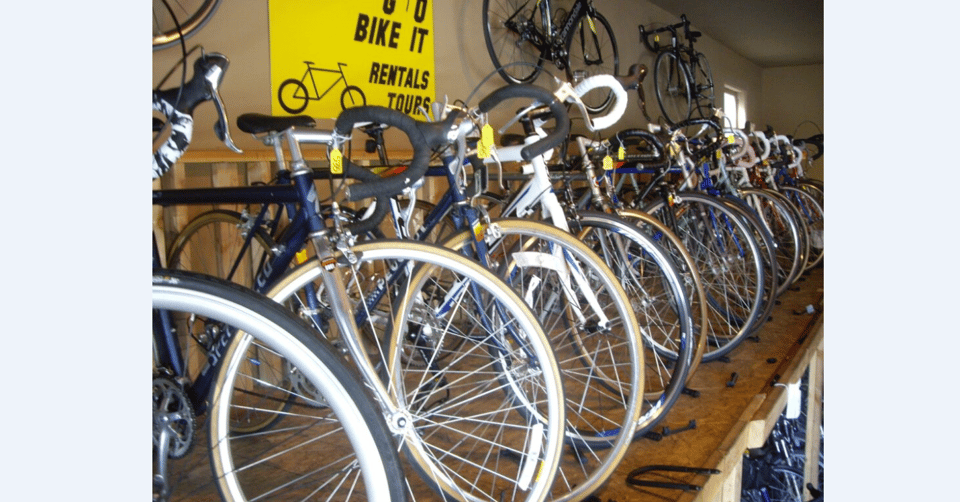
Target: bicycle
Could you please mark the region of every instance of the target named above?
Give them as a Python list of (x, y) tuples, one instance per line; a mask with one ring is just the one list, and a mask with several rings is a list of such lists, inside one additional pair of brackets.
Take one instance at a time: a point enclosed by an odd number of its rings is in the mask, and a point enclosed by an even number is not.
[[(641, 322), (644, 346), (650, 348), (644, 358), (647, 373), (643, 415), (634, 428), (635, 437), (640, 437), (662, 420), (682, 390), (692, 361), (695, 345), (689, 302), (675, 265), (660, 246), (634, 226), (614, 216), (600, 212), (583, 211), (573, 215), (567, 214), (554, 191), (544, 156), (531, 157), (524, 154), (525, 144), (491, 148), (491, 156), (482, 160), (471, 157), (470, 162), (478, 172), (485, 170), (480, 164), (499, 164), (503, 162), (522, 162), (524, 172), (531, 174), (521, 187), (504, 198), (487, 192), (482, 198), (491, 207), (497, 206), (500, 217), (531, 218), (539, 213), (548, 222), (559, 229), (577, 234), (617, 273), (621, 284), (631, 295), (631, 305)], [(602, 117), (589, 117), (589, 111), (581, 109), (587, 124), (594, 129), (608, 127), (623, 115), (627, 102), (624, 85), (630, 86), (640, 73), (636, 70), (624, 83), (610, 75), (595, 75), (586, 79), (575, 88), (564, 82), (554, 94), (557, 100), (583, 106), (578, 98), (597, 88), (608, 89), (613, 97), (611, 106)], [(525, 127), (525, 143), (538, 141), (547, 135), (544, 129), (548, 115), (544, 106), (535, 104), (517, 113), (517, 118)], [(482, 100), (479, 106), (481, 113), (486, 108)]]
[[(709, 322), (705, 327), (708, 343), (702, 359), (705, 363), (722, 358), (746, 338), (765, 318), (765, 312), (773, 306), (772, 292), (775, 287), (771, 274), (775, 265), (772, 254), (772, 246), (761, 247), (757, 238), (758, 227), (749, 221), (747, 214), (723, 199), (694, 191), (693, 172), (686, 166), (713, 155), (721, 145), (716, 142), (701, 144), (699, 149), (687, 155), (688, 145), (682, 133), (687, 127), (705, 127), (714, 131), (706, 119), (693, 119), (678, 124), (666, 134), (663, 141), (654, 134), (638, 129), (621, 130), (610, 139), (612, 151), (624, 150), (624, 161), (611, 173), (622, 178), (610, 181), (620, 189), (619, 197), (627, 207), (638, 208), (658, 219), (679, 237), (697, 264), (709, 308)], [(671, 183), (670, 175), (681, 177), (680, 183)], [(651, 175), (642, 185), (638, 175)]]
[[(565, 71), (569, 81), (576, 83), (587, 77), (600, 74), (615, 75), (619, 70), (619, 57), (615, 38), (609, 22), (594, 8), (592, 0), (575, 0), (568, 13), (561, 8), (553, 8), (551, 0), (538, 0), (530, 7), (530, 0), (484, 0), (482, 21), (486, 46), (491, 59), (499, 74), (509, 83), (531, 83), (538, 77), (545, 61), (552, 61), (558, 69)], [(599, 113), (609, 105), (612, 99), (611, 94), (599, 91), (583, 97), (589, 113)]]
[[(226, 498), (224, 483), (236, 483), (242, 499), (266, 479), (276, 482), (280, 474), (301, 481), (294, 486), (278, 486), (272, 496), (301, 497), (325, 485), (332, 496), (337, 486), (348, 486), (358, 496), (374, 500), (406, 500), (403, 486), (395, 481), (403, 476), (395, 445), (381, 413), (353, 370), (346, 365), (337, 351), (328, 343), (314, 336), (311, 329), (287, 310), (264, 297), (226, 281), (188, 272), (154, 269), (153, 291), (155, 358), (153, 384), (155, 471), (155, 500), (170, 500), (175, 484), (177, 496), (208, 497), (215, 494), (214, 484)], [(277, 416), (276, 402), (283, 403), (281, 413), (284, 432), (273, 434), (273, 440), (283, 434), (283, 451), (263, 440), (249, 440), (251, 448), (235, 458), (228, 453), (229, 444), (217, 441), (218, 431), (233, 426), (239, 414), (249, 414), (266, 406), (271, 415)], [(172, 370), (181, 355), (175, 348), (177, 331), (210, 336), (212, 343), (225, 347), (222, 359), (209, 359), (196, 380)], [(210, 461), (192, 447), (200, 440), (198, 418), (206, 408), (211, 429), (209, 448), (216, 462), (251, 466), (230, 478), (197, 480), (189, 475), (173, 476), (170, 467), (177, 467), (180, 473), (207, 466)], [(296, 392), (289, 382), (294, 377), (313, 391), (311, 395)], [(281, 460), (294, 451), (303, 452), (299, 465), (294, 466)], [(324, 449), (300, 438), (306, 435), (323, 438)], [(312, 472), (316, 466), (327, 466), (326, 472)], [(226, 466), (223, 472), (240, 472)]]
[[(633, 437), (619, 432), (632, 430), (641, 410), (639, 396), (643, 388), (640, 330), (616, 279), (590, 250), (570, 235), (548, 226), (527, 221), (493, 220), (468, 228), (480, 230), (459, 235), (455, 243), (444, 243), (459, 249), (477, 249), (469, 253), (490, 267), (499, 267), (500, 275), (506, 278), (531, 305), (536, 304), (540, 322), (548, 327), (554, 350), (564, 354), (562, 367), (568, 406), (568, 440), (581, 454), (566, 457), (562, 465), (564, 485), (553, 488), (552, 498), (583, 496), (606, 480)], [(280, 231), (263, 232), (265, 221), (276, 222), (281, 206), (268, 218), (264, 216), (269, 209), (265, 203), (255, 217), (235, 215), (233, 223), (242, 225), (246, 234), (237, 249), (260, 242), (260, 249), (299, 249), (303, 242), (302, 225), (294, 220)], [(291, 145), (291, 154), (296, 159), (301, 154), (292, 146), (310, 142), (319, 132), (285, 128), (296, 119), (243, 115), (238, 120), (241, 129), (272, 145)], [(219, 221), (229, 221), (229, 217), (221, 211), (204, 214), (186, 226), (171, 246), (170, 264), (178, 264), (196, 240)], [(310, 303), (317, 292), (291, 293), (308, 287), (317, 277), (302, 277), (295, 287), (267, 293), (279, 301), (294, 301), (293, 308), (302, 312), (317, 311)], [(483, 102), (487, 110), (506, 98), (521, 96), (552, 100), (550, 92), (522, 85), (505, 87)], [(453, 199), (463, 197), (452, 180), (443, 211), (458, 207), (469, 213), (469, 209)], [(395, 222), (410, 220), (393, 200)], [(545, 144), (561, 141), (566, 134), (559, 130)], [(553, 108), (565, 123), (566, 112), (558, 102)], [(229, 263), (240, 263), (242, 254), (228, 254)], [(411, 191), (404, 205), (413, 206), (418, 202)], [(316, 320), (318, 330), (327, 331), (322, 318)], [(377, 277), (390, 277), (389, 269), (376, 272)], [(469, 132), (470, 127), (456, 126), (461, 135)], [(464, 215), (463, 220), (478, 223), (474, 216)], [(259, 260), (254, 260), (260, 272), (266, 269)], [(284, 157), (278, 152), (278, 161), (284, 168)], [(257, 280), (255, 288), (270, 282)], [(397, 233), (408, 238), (410, 234), (398, 229)], [(370, 277), (370, 269), (357, 273)], [(532, 146), (533, 153), (544, 148)], [(262, 197), (255, 202), (269, 202)]]
[[(314, 273), (324, 288), (307, 319), (325, 327), (324, 333), (339, 341), (379, 403), (392, 433), (400, 440), (403, 453), (429, 486), (457, 499), (490, 500), (505, 496), (525, 500), (544, 500), (556, 474), (563, 436), (562, 387), (556, 361), (541, 327), (520, 298), (487, 270), (446, 249), (421, 243), (379, 241), (349, 246), (347, 232), (334, 217), (330, 229), (313, 209), (317, 198), (310, 171), (299, 156), (292, 172), (294, 183), (275, 198), (301, 206), (298, 215), (308, 221), (307, 230), (316, 257), (294, 270), (298, 273)], [(346, 162), (346, 173), (369, 181), (347, 188), (347, 199), (363, 199), (375, 193), (383, 197), (405, 188), (426, 169), (430, 146), (446, 135), (446, 125), (419, 124), (398, 112), (378, 107), (348, 109), (338, 119), (333, 132), (309, 131), (304, 136), (338, 149), (355, 124), (366, 121), (391, 124), (406, 133), (414, 146), (414, 160), (405, 176), (381, 179)], [(284, 431), (282, 427), (271, 427), (270, 417), (283, 413), (274, 408), (253, 424), (257, 434), (249, 434), (233, 425), (216, 428), (217, 444), (239, 445), (219, 451), (213, 465), (225, 496), (244, 498), (235, 479), (247, 470), (228, 470), (245, 450), (242, 442)], [(202, 199), (204, 190), (155, 192), (154, 202), (162, 204)], [(368, 266), (376, 266), (392, 275), (390, 280), (362, 281)], [(271, 117), (260, 128), (285, 123), (285, 130), (305, 117)], [(351, 227), (358, 235), (379, 224), (378, 214)], [(299, 392), (313, 396), (311, 387), (298, 385)], [(298, 248), (284, 253), (289, 264)], [(182, 149), (163, 158), (172, 161)], [(364, 338), (358, 324), (373, 337)], [(235, 360), (229, 367), (242, 367)], [(226, 118), (221, 114), (220, 131)]]
[(171, 3), (166, 0), (153, 0), (153, 33), (152, 44), (154, 52), (181, 43), (204, 27), (213, 16), (222, 0), (181, 0)]
[[(669, 126), (694, 117), (696, 111), (696, 118), (712, 118), (714, 108), (714, 84), (709, 64), (705, 56), (694, 49), (694, 42), (703, 34), (698, 31), (690, 31), (690, 21), (682, 14), (680, 23), (675, 24), (649, 31), (643, 25), (639, 25), (640, 40), (650, 51), (657, 54), (654, 64), (654, 84), (656, 97), (663, 116)], [(670, 33), (670, 45), (661, 46), (659, 40), (659, 33)], [(678, 30), (683, 28), (683, 39), (685, 43), (681, 44)], [(650, 35), (655, 38), (652, 44), (649, 39)]]
[[(233, 482), (241, 500), (265, 476), (277, 481), (276, 463), (269, 461), (244, 471), (242, 487), (237, 476), (196, 484), (190, 476), (175, 478), (169, 469), (174, 463), (184, 471), (199, 463), (197, 450), (199, 418), (206, 413), (211, 427), (241, 428), (241, 415), (248, 420), (256, 410), (266, 411), (270, 424), (284, 419), (285, 452), (308, 449), (310, 461), (286, 470), (287, 474), (302, 477), (294, 492), (284, 492), (285, 497), (318, 486), (348, 486), (371, 499), (404, 500), (404, 488), (393, 481), (403, 474), (388, 428), (374, 401), (328, 342), (316, 339), (307, 325), (268, 299), (236, 285), (210, 276), (153, 268), (153, 427), (155, 500), (169, 500), (176, 484), (178, 496), (210, 496), (215, 483)], [(194, 76), (187, 88), (154, 92), (154, 102), (170, 119), (174, 133), (155, 156), (154, 173), (158, 176), (163, 169), (157, 164), (171, 160), (171, 144), (182, 139), (189, 144), (193, 123), (188, 111), (204, 101), (213, 100), (229, 62), (223, 55), (204, 54), (194, 63)], [(308, 431), (321, 436), (334, 449), (324, 452), (296, 439)], [(198, 340), (210, 349), (206, 358), (195, 357), (181, 342), (190, 339)], [(212, 433), (208, 446), (213, 455), (229, 446)], [(254, 457), (264, 459), (271, 447), (264, 442), (256, 442)], [(299, 381), (299, 388), (312, 388), (311, 395), (296, 392), (292, 379)], [(321, 473), (311, 471), (317, 464), (336, 467)], [(159, 265), (159, 252), (154, 241), (154, 267)], [(220, 456), (219, 461), (233, 461), (230, 457)], [(232, 144), (226, 131), (224, 143)], [(217, 109), (225, 120), (222, 106)], [(225, 494), (222, 484), (216, 487)]]
[[(323, 99), (336, 85), (342, 81), (345, 87), (341, 93), (340, 98), (341, 109), (366, 105), (366, 97), (360, 88), (354, 85), (349, 85), (343, 72), (343, 68), (347, 64), (338, 62), (337, 70), (314, 67), (312, 61), (303, 61), (307, 68), (303, 76), (299, 79), (292, 78), (284, 80), (279, 87), (277, 94), (279, 104), (284, 111), (293, 115), (303, 112), (307, 107), (310, 101), (318, 101)], [(340, 74), (337, 79), (320, 94), (314, 76), (314, 72), (322, 72)], [(311, 88), (308, 89), (307, 82)]]
[[(750, 502), (804, 502), (809, 492), (810, 500), (822, 500), (824, 487), (823, 482), (823, 423), (810, 423), (806, 414), (806, 406), (808, 402), (808, 379), (805, 373), (799, 382), (792, 384), (798, 386), (796, 415), (789, 415), (790, 403), (774, 425), (766, 441), (761, 447), (748, 450), (744, 457), (743, 467), (742, 500)], [(820, 445), (818, 458), (808, 458), (807, 437), (806, 429), (808, 425), (818, 428)], [(816, 464), (817, 476), (813, 476), (808, 463)], [(808, 471), (811, 476), (810, 482), (803, 484)]]
[[(733, 138), (732, 144), (737, 151), (731, 155), (728, 162), (720, 162), (717, 170), (709, 173), (718, 178), (716, 186), (726, 191), (727, 196), (744, 201), (756, 214), (774, 239), (778, 266), (778, 285), (776, 291), (776, 296), (783, 294), (797, 279), (807, 258), (806, 246), (802, 228), (798, 220), (798, 215), (787, 198), (777, 192), (757, 184), (763, 182), (750, 174), (748, 169), (756, 169), (757, 165), (766, 154), (758, 157), (746, 134), (736, 129), (725, 129), (725, 133)], [(764, 141), (762, 133), (756, 133), (755, 137)], [(769, 154), (769, 142), (767, 148)]]

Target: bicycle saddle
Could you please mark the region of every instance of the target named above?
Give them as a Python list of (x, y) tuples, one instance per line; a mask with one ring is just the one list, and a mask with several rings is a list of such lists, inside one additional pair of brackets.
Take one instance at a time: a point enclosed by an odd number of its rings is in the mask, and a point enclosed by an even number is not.
[(294, 126), (299, 127), (313, 128), (317, 125), (314, 118), (305, 115), (291, 116), (274, 116), (256, 113), (247, 113), (238, 117), (237, 122), (237, 126), (241, 131), (253, 134), (269, 132), (282, 131)]

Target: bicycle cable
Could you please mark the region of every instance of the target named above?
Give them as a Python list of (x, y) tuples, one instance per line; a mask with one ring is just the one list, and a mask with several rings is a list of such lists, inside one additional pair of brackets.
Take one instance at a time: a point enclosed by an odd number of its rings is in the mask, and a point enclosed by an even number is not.
[[(181, 81), (177, 97), (174, 103), (174, 108), (178, 107), (182, 96), (182, 89), (186, 82), (187, 64), (187, 56), (200, 46), (196, 46), (188, 52), (186, 49), (185, 42), (183, 38), (182, 28), (167, 0), (161, 0), (170, 15), (173, 22), (177, 30), (179, 44), (181, 48), (182, 57), (180, 61), (182, 69)], [(165, 121), (160, 130), (158, 130), (153, 140), (155, 142), (159, 139), (169, 126), (169, 121)], [(154, 90), (158, 90), (172, 74), (175, 70), (175, 66), (163, 77)]]

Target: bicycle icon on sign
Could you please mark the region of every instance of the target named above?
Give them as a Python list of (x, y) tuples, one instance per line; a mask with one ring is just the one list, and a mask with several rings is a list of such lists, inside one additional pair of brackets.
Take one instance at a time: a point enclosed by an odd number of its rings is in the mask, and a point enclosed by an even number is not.
[[(338, 62), (338, 69), (334, 70), (315, 67), (311, 61), (304, 61), (308, 68), (301, 79), (288, 79), (282, 82), (278, 91), (278, 99), (281, 107), (290, 114), (298, 114), (304, 111), (310, 101), (321, 100), (342, 80), (345, 86), (340, 96), (341, 109), (346, 109), (350, 107), (361, 106), (366, 104), (365, 96), (359, 87), (348, 84), (342, 69), (347, 64)], [(323, 72), (339, 74), (339, 78), (332, 83), (322, 94), (318, 90), (313, 72)], [(308, 90), (308, 85), (313, 90), (312, 95)]]

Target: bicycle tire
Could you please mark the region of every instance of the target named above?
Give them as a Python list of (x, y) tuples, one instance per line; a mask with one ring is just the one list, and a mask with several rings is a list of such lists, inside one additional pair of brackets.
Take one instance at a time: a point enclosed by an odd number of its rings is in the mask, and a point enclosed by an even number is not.
[(777, 260), (777, 244), (773, 236), (769, 231), (759, 214), (742, 199), (735, 196), (718, 196), (717, 199), (723, 202), (740, 215), (745, 224), (753, 231), (753, 235), (758, 245), (765, 267), (762, 304), (758, 314), (757, 321), (754, 326), (754, 331), (759, 330), (770, 316), (775, 306), (779, 284), (779, 264)]
[(692, 257), (684, 246), (680, 238), (661, 222), (652, 216), (642, 211), (633, 209), (621, 209), (616, 212), (620, 217), (634, 224), (643, 232), (652, 238), (668, 252), (681, 275), (691, 307), (691, 317), (693, 321), (695, 335), (697, 340), (687, 378), (688, 383), (699, 366), (706, 348), (707, 337), (706, 332), (709, 326), (708, 307), (700, 274)]
[(601, 256), (607, 265), (616, 272), (620, 282), (630, 297), (630, 304), (641, 325), (645, 350), (645, 406), (635, 431), (635, 439), (642, 437), (665, 418), (685, 387), (697, 342), (694, 333), (689, 301), (679, 273), (667, 252), (652, 239), (628, 222), (616, 216), (594, 211), (579, 211), (576, 220), (570, 222), (572, 228), (579, 228), (578, 236)]
[(669, 51), (661, 51), (656, 57), (654, 65), (654, 84), (657, 101), (664, 119), (671, 126), (690, 118), (692, 111), (691, 77), (685, 64), (676, 53)]
[[(342, 359), (329, 345), (315, 337), (308, 326), (274, 302), (245, 288), (216, 278), (181, 271), (155, 270), (153, 282), (153, 308), (189, 312), (239, 330), (230, 339), (223, 364), (219, 365), (210, 400), (208, 453), (215, 473), (206, 488), (216, 486), (224, 500), (237, 501), (253, 499), (248, 492), (286, 476), (297, 483), (268, 487), (272, 497), (288, 498), (296, 494), (282, 491), (287, 488), (300, 493), (321, 490), (339, 500), (328, 490), (344, 486), (359, 499), (406, 501), (400, 461), (390, 434), (375, 403)], [(323, 405), (302, 406), (284, 416), (285, 428), (271, 433), (271, 438), (284, 433), (287, 442), (271, 443), (262, 435), (232, 436), (231, 409), (238, 399), (255, 394), (256, 386), (234, 384), (238, 375), (251, 376), (238, 370), (246, 361), (242, 356), (254, 345), (291, 364), (284, 369), (294, 368), (326, 398)], [(319, 427), (324, 429), (322, 448), (301, 444), (308, 452), (294, 455), (293, 461), (285, 458), (295, 449), (291, 442), (308, 430), (317, 435)], [(313, 467), (332, 456), (336, 459), (333, 479)], [(250, 460), (248, 468), (232, 469), (242, 457)], [(257, 376), (262, 387), (269, 387), (265, 376), (262, 370)], [(199, 492), (180, 493), (191, 498), (200, 496)], [(261, 369), (266, 361), (261, 359), (258, 365)]]
[[(406, 477), (414, 491), (431, 490), (455, 500), (497, 500), (500, 496), (535, 501), (547, 498), (560, 461), (564, 431), (563, 389), (557, 363), (546, 337), (531, 311), (516, 294), (492, 273), (463, 256), (438, 246), (412, 241), (382, 240), (359, 243), (350, 249), (356, 261), (350, 264), (352, 278), (364, 278), (348, 285), (367, 315), (367, 323), (375, 333), (402, 332), (404, 336), (378, 338), (383, 343), (367, 348), (366, 358), (381, 357), (381, 375), (401, 409), (395, 419), (404, 419), (404, 426), (393, 425), (404, 431), (402, 451), (418, 476)], [(438, 322), (430, 299), (461, 278), (479, 286), (519, 328), (518, 346), (539, 371), (506, 378), (495, 364), (503, 362), (507, 346), (493, 358), (489, 348), (500, 342), (475, 323), (483, 308), (464, 309), (462, 303), (444, 314), (447, 323)], [(322, 277), (323, 269), (314, 258), (287, 273), (268, 294), (278, 302), (300, 301), (299, 292)], [(418, 275), (406, 273), (402, 287), (392, 288), (377, 303), (360, 293), (394, 270), (409, 269), (420, 270)], [(428, 364), (408, 365), (410, 353), (418, 354), (431, 363), (436, 352), (428, 342), (446, 337), (461, 337), (463, 342), (438, 347), (457, 351), (444, 357), (442, 368)], [(532, 393), (521, 395), (524, 406), (535, 406), (543, 422), (529, 423), (530, 414), (518, 413), (514, 401), (521, 388)], [(535, 478), (530, 467), (536, 465), (540, 470)], [(496, 425), (490, 417), (510, 422)], [(466, 330), (452, 321), (469, 323)], [(325, 336), (335, 336), (333, 324)], [(414, 277), (421, 278), (416, 284), (408, 282)], [(519, 459), (519, 464), (501, 459)]]
[[(670, 207), (664, 200), (653, 201), (642, 210), (663, 221), (673, 221), (677, 226), (674, 230), (698, 265), (708, 301), (711, 327), (708, 331), (707, 348), (701, 360), (707, 362), (719, 359), (739, 345), (750, 332), (757, 318), (763, 299), (764, 267), (758, 246), (752, 232), (743, 221), (724, 204), (707, 195), (694, 192), (679, 192)], [(668, 210), (673, 213), (668, 216), (661, 213)]]
[[(583, 72), (583, 78), (601, 74), (617, 75), (619, 70), (619, 55), (614, 33), (608, 21), (598, 12), (585, 12), (568, 35), (564, 45), (567, 51), (568, 63), (566, 68), (568, 79), (575, 83), (575, 72)], [(594, 90), (582, 95), (581, 99), (590, 114), (598, 114), (609, 106), (613, 98), (612, 91)], [(597, 54), (591, 54), (594, 49)]]
[(793, 205), (797, 212), (799, 217), (806, 222), (810, 249), (803, 271), (808, 271), (822, 262), (824, 255), (824, 215), (822, 206), (813, 194), (803, 188), (789, 187), (781, 187), (781, 191)]
[[(284, 81), (279, 85), (277, 93), (278, 102), (283, 110), (292, 115), (296, 115), (302, 112), (307, 108), (310, 98), (306, 87), (301, 81), (292, 78)], [(302, 102), (294, 106), (288, 103), (287, 99), (291, 100), (302, 100)], [(284, 89), (291, 89), (288, 99), (283, 98), (286, 94)]]
[[(192, 1), (180, 0), (173, 2), (169, 2), (162, 0), (153, 0), (153, 32), (152, 45), (154, 51), (164, 49), (180, 43), (181, 37), (185, 40), (195, 34), (206, 25), (213, 16), (222, 0), (198, 0)], [(181, 26), (178, 32), (174, 18)]]
[(803, 473), (801, 469), (791, 466), (779, 464), (773, 464), (768, 466), (769, 472), (765, 477), (767, 481), (766, 485), (758, 489), (763, 495), (765, 500), (772, 502), (804, 502), (804, 494)]
[(815, 198), (822, 208), (824, 207), (824, 186), (822, 181), (809, 178), (801, 178), (797, 180), (798, 187), (808, 192)]
[(800, 234), (801, 228), (797, 222), (795, 212), (787, 205), (783, 199), (770, 191), (765, 189), (753, 189), (747, 188), (740, 190), (742, 197), (754, 209), (775, 241), (776, 258), (778, 266), (778, 284), (776, 296), (782, 295), (798, 279), (803, 264), (806, 260), (804, 253), (804, 243)]
[[(542, 69), (542, 53), (528, 40), (530, 36), (543, 38), (544, 34), (537, 18), (536, 7), (530, 10), (528, 15), (519, 11), (527, 4), (526, 0), (484, 0), (482, 6), (482, 21), (486, 48), (494, 67), (504, 80), (509, 83), (530, 83), (536, 80)], [(507, 22), (519, 22), (519, 25), (508, 25)]]
[[(557, 356), (563, 380), (567, 410), (566, 439), (574, 452), (565, 454), (550, 499), (558, 501), (579, 500), (595, 491), (608, 479), (624, 456), (634, 437), (632, 432), (645, 406), (641, 402), (644, 385), (642, 338), (628, 298), (618, 279), (589, 248), (568, 233), (548, 224), (515, 218), (494, 219), (480, 229), (490, 243), (488, 264), (525, 299), (546, 331)], [(467, 230), (445, 240), (444, 246), (462, 252), (471, 252), (472, 231)], [(561, 260), (582, 271), (587, 283), (582, 284), (564, 275)], [(582, 292), (587, 286), (600, 303), (591, 308)], [(604, 327), (600, 312), (607, 318), (609, 325)], [(564, 294), (568, 287), (575, 295)]]
[(412, 237), (417, 238), (421, 241), (431, 243), (441, 243), (460, 232), (451, 216), (452, 206), (446, 209), (443, 214), (439, 216), (437, 225), (436, 223), (429, 233), (421, 236), (417, 236), (418, 230), (422, 228), (426, 217), (435, 210), (436, 205), (430, 202), (417, 199), (414, 210), (410, 217), (409, 227)]
[(252, 222), (250, 218), (236, 211), (217, 209), (199, 214), (187, 223), (168, 246), (166, 267), (171, 269), (188, 270), (217, 277), (249, 287), (253, 286), (255, 277), (262, 262), (269, 254), (274, 245), (273, 240), (261, 226), (253, 230), (255, 235), (241, 257), (241, 252)]

